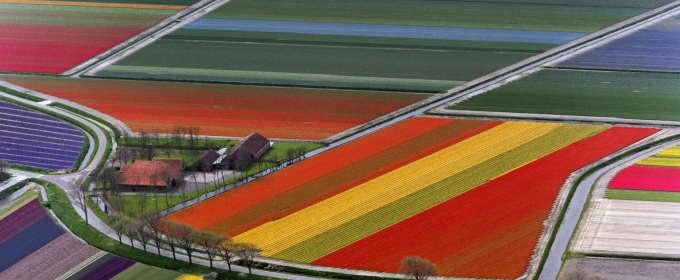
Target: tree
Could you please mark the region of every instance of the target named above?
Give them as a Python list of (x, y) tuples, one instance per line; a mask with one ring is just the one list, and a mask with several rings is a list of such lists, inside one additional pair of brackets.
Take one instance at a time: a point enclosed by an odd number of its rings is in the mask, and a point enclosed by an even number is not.
[(173, 255), (173, 259), (176, 260), (176, 256), (175, 251), (176, 247), (178, 247), (179, 241), (178, 237), (173, 234), (174, 228), (179, 226), (180, 225), (176, 222), (170, 220), (162, 219), (159, 224), (159, 225), (163, 230), (165, 232), (166, 242), (169, 247), (170, 247)]
[(87, 199), (86, 201), (87, 196), (88, 186), (81, 183), (79, 179), (75, 184), (74, 188), (72, 190), (71, 195), (71, 199), (74, 205), (79, 208), (84, 212), (86, 225), (89, 225), (88, 217), (88, 213), (87, 208), (88, 210)]
[(5, 160), (1, 159), (0, 160), (0, 181), (3, 181), (9, 178), (9, 172), (8, 174), (9, 165)]
[(141, 218), (143, 219), (138, 220), (136, 225), (135, 226), (135, 232), (134, 232), (137, 238), (140, 242), (142, 246), (144, 251), (146, 252), (146, 248), (153, 236), (151, 235), (147, 232), (148, 222), (146, 221), (147, 217), (146, 215)]
[(122, 245), (122, 239), (123, 233), (125, 230), (124, 225), (125, 224), (119, 221), (121, 221), (123, 217), (121, 214), (117, 213), (113, 213), (113, 214), (108, 215), (109, 221), (111, 225), (111, 227), (116, 233), (118, 237), (120, 245), (121, 243)]
[(154, 242), (156, 245), (158, 251), (158, 255), (161, 255), (160, 248), (160, 243), (162, 240), (164, 231), (167, 227), (163, 219), (161, 219), (161, 215), (159, 211), (155, 211), (147, 214), (144, 220), (146, 223), (146, 227), (147, 231), (145, 231)]
[(210, 264), (210, 268), (213, 268), (213, 261), (220, 253), (220, 245), (228, 238), (212, 232), (208, 231), (201, 230), (195, 232), (195, 238), (198, 244), (205, 252), (208, 257)]
[(187, 128), (186, 129), (186, 130), (188, 134), (188, 138), (189, 146), (191, 151), (195, 151), (196, 150), (199, 138), (199, 135), (200, 127), (191, 126)]
[(179, 151), (181, 153), (184, 140), (186, 136), (185, 137), (186, 128), (183, 126), (174, 126), (172, 132), (172, 139), (175, 146)]
[(139, 156), (143, 159), (151, 160), (155, 157), (157, 153), (156, 149), (153, 145), (149, 144), (147, 145), (142, 147), (140, 150)]
[(405, 274), (407, 278), (415, 280), (427, 280), (429, 277), (438, 275), (438, 271), (435, 265), (431, 263), (427, 260), (421, 258), (417, 256), (408, 256), (403, 258), (399, 269), (399, 273)]
[(236, 246), (236, 254), (245, 264), (248, 268), (250, 274), (252, 275), (252, 267), (254, 263), (254, 258), (260, 254), (263, 251), (254, 244), (250, 243), (238, 243)]
[(137, 237), (138, 233), (138, 222), (134, 219), (130, 217), (126, 216), (123, 216), (118, 222), (120, 228), (123, 235), (125, 235), (129, 240), (132, 247), (134, 247), (134, 238)]
[(170, 229), (170, 235), (174, 236), (177, 240), (177, 247), (184, 249), (187, 253), (189, 260), (190, 264), (192, 264), (192, 254), (196, 249), (198, 245), (196, 237), (196, 230), (192, 226), (185, 224), (179, 223), (175, 223)]
[(234, 259), (236, 257), (236, 253), (237, 247), (236, 245), (231, 238), (227, 237), (226, 238), (219, 246), (219, 254), (228, 265), (229, 271), (232, 271), (231, 267), (231, 263)]

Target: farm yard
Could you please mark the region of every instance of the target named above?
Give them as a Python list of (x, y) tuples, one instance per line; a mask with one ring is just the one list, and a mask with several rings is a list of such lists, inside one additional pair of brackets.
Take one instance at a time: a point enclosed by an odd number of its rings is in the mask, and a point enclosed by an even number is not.
[[(300, 262), (377, 271), (395, 272), (403, 255), (419, 255), (435, 263), (443, 275), (482, 278), (517, 278), (525, 272), (556, 196), (564, 181), (571, 172), (654, 133), (656, 129), (628, 128), (538, 123), (460, 120), (439, 118), (415, 117), (359, 139), (355, 142), (329, 151), (249, 184), (173, 214), (168, 218), (191, 224), (197, 228), (234, 236), (235, 240), (255, 243), (263, 249), (263, 256)], [(490, 265), (500, 261), (504, 266)]]
[(123, 121), (134, 131), (156, 128), (162, 131), (169, 131), (176, 125), (197, 126), (204, 135), (244, 137), (255, 131), (272, 138), (285, 138), (319, 140), (427, 98), (431, 95), (395, 92), (284, 88), (171, 82), (135, 81), (126, 81), (102, 79), (81, 79), (33, 76), (0, 76), (0, 79), (27, 88), (76, 102), (97, 110)]
[(185, 7), (181, 5), (163, 5), (163, 2), (186, 5), (188, 1), (128, 1), (124, 4), (119, 1), (49, 1), (27, 0), (1, 0), (0, 5), (0, 58), (0, 71), (9, 72), (22, 72), (58, 74), (78, 65), (156, 24)]
[(7, 279), (60, 279), (104, 279), (136, 279), (131, 277), (148, 277), (153, 275), (153, 279), (202, 279), (202, 278), (149, 266), (107, 253), (89, 245), (65, 232), (54, 222), (44, 209), (33, 191), (29, 191), (15, 200), (0, 206), (0, 249), (4, 253), (0, 261), (0, 278)]
[(27, 166), (49, 170), (60, 170), (72, 168), (81, 153), (85, 139), (83, 133), (75, 127), (59, 119), (10, 103), (0, 101), (0, 158), (11, 164)]
[(336, 1), (329, 3), (314, 1), (260, 1), (236, 0), (228, 3), (95, 74), (99, 76), (150, 79), (167, 79), (309, 86), (436, 92), (441, 92), (520, 61), (645, 11), (656, 4), (640, 4), (628, 2), (620, 7), (617, 1), (599, 1), (586, 7), (562, 2), (546, 3), (540, 1), (491, 3), (480, 1), (459, 2), (423, 1)]

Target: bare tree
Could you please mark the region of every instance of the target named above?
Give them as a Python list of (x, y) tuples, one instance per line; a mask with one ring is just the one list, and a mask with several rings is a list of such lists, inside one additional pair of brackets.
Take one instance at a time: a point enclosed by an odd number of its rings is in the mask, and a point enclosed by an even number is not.
[(121, 245), (122, 243), (122, 237), (125, 230), (123, 222), (119, 222), (121, 221), (123, 217), (121, 214), (117, 213), (113, 213), (113, 214), (108, 215), (109, 221), (111, 225), (111, 228), (115, 231), (117, 236), (118, 236), (119, 242)]
[[(88, 186), (86, 185), (80, 184), (78, 187), (74, 186), (74, 188), (72, 192), (72, 200), (74, 204), (78, 207), (84, 212), (86, 225), (89, 225), (88, 217), (88, 213), (87, 208), (88, 210), (87, 199), (86, 201), (87, 196)], [(80, 182), (76, 182), (77, 185)]]
[(150, 136), (152, 140), (153, 138), (154, 146), (160, 147), (161, 146), (160, 139), (160, 132), (158, 127), (156, 127), (153, 132), (150, 133)]
[(138, 222), (134, 219), (130, 217), (126, 216), (123, 216), (118, 222), (120, 225), (121, 230), (122, 228), (122, 234), (126, 236), (129, 240), (132, 247), (134, 247), (134, 238), (137, 237), (138, 233)]
[(146, 232), (151, 239), (153, 240), (156, 245), (158, 251), (158, 255), (161, 255), (160, 248), (160, 244), (163, 238), (163, 232), (167, 227), (163, 219), (161, 219), (161, 214), (157, 210), (153, 212), (149, 212), (144, 219), (146, 223)]
[(200, 191), (199, 186), (197, 182), (197, 168), (193, 166), (190, 167), (191, 173), (191, 175), (193, 179), (197, 193), (199, 201), (200, 201)]
[(147, 216), (142, 216), (142, 218), (138, 220), (136, 225), (134, 227), (135, 229), (134, 233), (136, 237), (140, 242), (145, 252), (147, 251), (146, 248), (147, 246), (153, 238), (153, 236), (148, 233), (147, 232), (148, 224), (147, 220)]
[(189, 260), (190, 264), (192, 264), (192, 254), (196, 249), (198, 245), (196, 237), (196, 230), (192, 226), (185, 224), (180, 223), (176, 223), (170, 230), (170, 235), (177, 237), (177, 247), (184, 249), (187, 253)]
[(208, 257), (210, 264), (210, 268), (213, 268), (213, 261), (220, 253), (220, 245), (228, 238), (212, 232), (208, 231), (201, 230), (196, 232), (195, 235), (196, 241), (198, 244), (205, 252)]
[(138, 150), (140, 151), (139, 154), (142, 159), (152, 160), (156, 155), (157, 153), (156, 149), (153, 145), (149, 144)]
[(174, 126), (172, 132), (172, 138), (176, 148), (181, 152), (182, 150), (182, 146), (185, 139), (186, 128), (183, 126)]
[(252, 275), (252, 267), (254, 263), (254, 258), (260, 254), (263, 251), (254, 244), (250, 243), (239, 243), (237, 245), (236, 254), (245, 264), (248, 268), (250, 274)]
[(122, 132), (121, 130), (121, 134), (120, 141), (122, 146), (129, 146), (130, 144), (130, 135), (127, 130), (123, 130)]
[(8, 169), (9, 171), (9, 165), (5, 160), (1, 159), (0, 160), (0, 181), (3, 181), (10, 177), (9, 176)]
[(405, 274), (407, 278), (415, 280), (427, 280), (429, 277), (438, 275), (438, 271), (436, 266), (428, 261), (417, 256), (408, 256), (402, 259), (401, 265), (399, 269), (399, 273)]
[(140, 210), (140, 217), (146, 216), (145, 215), (147, 210), (148, 198), (146, 194), (140, 194), (139, 196), (138, 194), (138, 198), (137, 202)]
[(225, 236), (225, 240), (221, 243), (219, 247), (220, 252), (219, 250), (220, 255), (223, 259), (228, 265), (229, 272), (230, 271), (232, 271), (231, 267), (231, 263), (234, 259), (236, 257), (236, 253), (237, 247), (236, 245), (231, 238)]
[(141, 127), (139, 134), (139, 143), (141, 147), (144, 147), (148, 145), (149, 143), (149, 133), (147, 132), (142, 128)]
[(167, 245), (169, 246), (171, 250), (173, 255), (173, 259), (176, 260), (176, 252), (175, 254), (176, 248), (177, 248), (179, 243), (179, 239), (174, 233), (176, 227), (179, 227), (180, 224), (176, 222), (170, 220), (164, 219), (162, 219), (158, 225), (160, 226), (165, 233), (166, 241)]
[(195, 151), (196, 150), (199, 138), (199, 135), (200, 127), (191, 126), (187, 128), (186, 129), (188, 135), (188, 139), (189, 145), (191, 151)]

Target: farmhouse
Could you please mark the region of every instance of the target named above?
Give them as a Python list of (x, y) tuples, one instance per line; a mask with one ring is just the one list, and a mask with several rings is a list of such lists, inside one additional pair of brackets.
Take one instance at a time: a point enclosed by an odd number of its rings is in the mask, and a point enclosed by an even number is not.
[(158, 191), (169, 191), (172, 187), (176, 186), (182, 177), (182, 172), (186, 166), (186, 164), (183, 159), (165, 158), (155, 158), (151, 161), (137, 160), (128, 166), (122, 166), (120, 170), (121, 178), (118, 182), (119, 187), (129, 190), (134, 191), (140, 190), (145, 191), (153, 191), (154, 189)]
[(271, 143), (268, 139), (256, 132), (254, 132), (242, 139), (229, 151), (226, 158), (228, 167), (230, 169), (235, 169), (244, 170), (251, 163), (259, 159), (270, 147)]
[(208, 172), (212, 171), (215, 167), (214, 168), (214, 163), (222, 156), (215, 151), (211, 149), (203, 153), (195, 162), (190, 165), (191, 169), (203, 172)]

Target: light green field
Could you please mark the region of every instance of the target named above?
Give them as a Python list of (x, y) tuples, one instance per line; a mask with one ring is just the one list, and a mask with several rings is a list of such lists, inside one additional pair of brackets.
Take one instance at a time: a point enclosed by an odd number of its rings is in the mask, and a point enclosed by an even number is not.
[(676, 74), (629, 72), (554, 70), (544, 70), (469, 99), (448, 109), (461, 110), (565, 115), (629, 118), (634, 119), (680, 121), (678, 110), (680, 106), (680, 75)]
[(671, 202), (680, 202), (680, 193), (675, 192), (653, 191), (634, 190), (614, 189), (607, 189), (605, 194), (605, 198), (609, 199), (630, 200), (648, 201)]
[(171, 280), (176, 279), (182, 275), (181, 273), (170, 270), (158, 268), (140, 263), (135, 263), (135, 264), (115, 276), (110, 280), (118, 280), (141, 279)]

